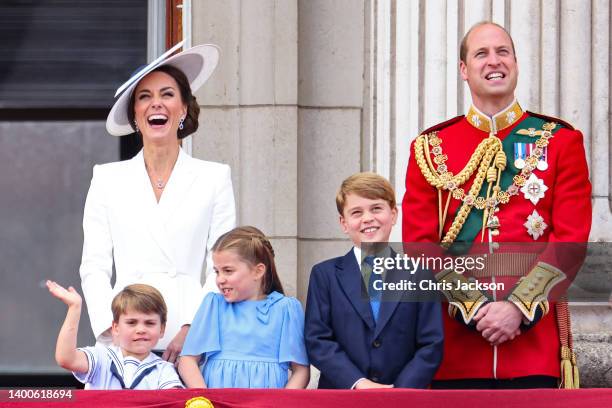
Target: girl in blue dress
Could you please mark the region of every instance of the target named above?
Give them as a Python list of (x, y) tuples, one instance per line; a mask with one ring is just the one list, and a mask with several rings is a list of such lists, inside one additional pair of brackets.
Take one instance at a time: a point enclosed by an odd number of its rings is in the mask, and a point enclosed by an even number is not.
[(303, 338), (304, 314), (298, 299), (283, 296), (283, 289), (275, 267), (273, 249), (269, 241), (259, 229), (247, 226), (236, 228), (221, 236), (212, 248), (212, 255), (219, 293), (210, 293), (206, 295), (189, 330), (180, 358), (179, 373), (188, 388), (305, 388), (309, 380), (309, 367)]

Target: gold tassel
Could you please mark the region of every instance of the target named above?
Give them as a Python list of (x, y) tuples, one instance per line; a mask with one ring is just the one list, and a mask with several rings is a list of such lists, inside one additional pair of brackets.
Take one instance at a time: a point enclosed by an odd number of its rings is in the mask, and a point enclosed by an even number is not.
[(579, 372), (577, 363), (576, 354), (572, 352), (572, 356), (573, 376), (573, 384), (575, 389), (579, 389), (580, 387)]
[(570, 389), (574, 389), (574, 375), (572, 363), (571, 358), (571, 353), (569, 348), (565, 346), (561, 346), (561, 378), (562, 382), (561, 384), (561, 388)]
[(573, 389), (573, 368), (570, 361), (566, 359), (561, 361), (561, 377), (563, 382), (562, 384), (562, 388), (569, 389)]

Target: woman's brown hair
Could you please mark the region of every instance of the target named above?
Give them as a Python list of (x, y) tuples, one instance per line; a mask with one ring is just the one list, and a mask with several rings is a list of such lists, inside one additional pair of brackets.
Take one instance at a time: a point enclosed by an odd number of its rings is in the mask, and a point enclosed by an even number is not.
[[(199, 118), (200, 108), (194, 95), (192, 94), (189, 82), (182, 70), (171, 65), (163, 65), (154, 69), (152, 72), (162, 72), (172, 77), (177, 83), (181, 96), (181, 100), (187, 107), (187, 113), (183, 122), (183, 129), (179, 129), (177, 134), (179, 140), (193, 133), (197, 130), (199, 125), (198, 118)], [(135, 131), (134, 120), (135, 116), (134, 112), (135, 98), (135, 92), (131, 93), (127, 110), (127, 115), (131, 126)]]

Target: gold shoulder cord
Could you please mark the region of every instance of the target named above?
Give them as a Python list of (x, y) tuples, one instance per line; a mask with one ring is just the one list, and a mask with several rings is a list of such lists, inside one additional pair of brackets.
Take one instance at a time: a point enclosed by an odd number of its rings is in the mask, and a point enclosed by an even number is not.
[[(501, 142), (496, 136), (492, 135), (480, 143), (464, 168), (456, 176), (447, 170), (445, 163), (447, 159), (446, 155), (441, 154), (441, 140), (437, 135), (437, 131), (431, 134), (419, 136), (415, 143), (415, 157), (421, 171), (427, 181), (438, 190), (440, 198), (443, 190), (449, 190), (446, 206), (442, 209), (442, 200), (439, 198), (439, 234), (441, 238), (448, 210), (448, 206), (451, 196), (456, 199), (462, 199), (463, 203), (451, 227), (442, 240), (443, 244), (451, 245), (456, 238), (473, 206), (484, 208), (481, 204), (481, 199), (476, 204), (476, 199), (492, 161), (498, 151), (505, 157), (501, 148)], [(460, 186), (464, 185), (472, 176), (476, 170), (478, 170), (474, 181), (467, 195)], [(430, 157), (428, 145), (433, 146), (434, 161), (439, 167), (434, 169)]]
[[(448, 247), (455, 241), (473, 207), (484, 211), (481, 240), (483, 240), (485, 228), (491, 229), (491, 235), (498, 235), (500, 226), (498, 218), (495, 214), (499, 205), (508, 203), (511, 196), (517, 195), (531, 173), (536, 167), (539, 159), (543, 153), (543, 148), (548, 145), (548, 140), (553, 137), (551, 132), (557, 125), (553, 122), (543, 124), (543, 130), (538, 132), (539, 139), (535, 143), (536, 147), (532, 152), (520, 174), (515, 175), (512, 183), (505, 192), (500, 188), (501, 174), (506, 169), (507, 161), (501, 141), (494, 133), (490, 133), (489, 137), (480, 142), (464, 168), (456, 176), (449, 171), (445, 163), (449, 157), (442, 152), (442, 141), (436, 132), (422, 135), (415, 140), (415, 159), (426, 181), (438, 190), (439, 234), (443, 246)], [(463, 202), (448, 232), (442, 237), (443, 229), (446, 219), (451, 196)], [(489, 184), (486, 197), (478, 196), (484, 182), (485, 178)], [(475, 174), (474, 180), (467, 194), (462, 186)], [(443, 189), (450, 191), (443, 209), (442, 200)], [(431, 152), (434, 156), (432, 162)]]

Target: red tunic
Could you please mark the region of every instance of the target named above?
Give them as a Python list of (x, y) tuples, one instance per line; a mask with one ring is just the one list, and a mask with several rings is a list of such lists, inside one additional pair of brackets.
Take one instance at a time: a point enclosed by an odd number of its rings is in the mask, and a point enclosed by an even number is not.
[[(512, 197), (509, 203), (501, 206), (497, 215), (501, 225), (498, 236), (484, 235), (484, 241), (511, 242), (586, 242), (590, 231), (591, 219), (591, 188), (581, 132), (567, 125), (556, 131), (547, 148), (548, 169), (532, 171), (536, 176), (543, 180), (548, 189), (543, 197), (535, 205), (521, 193)], [(443, 362), (434, 379), (496, 378), (505, 379), (534, 375), (545, 375), (559, 377), (560, 346), (554, 306), (551, 311), (529, 330), (512, 340), (497, 346), (491, 346), (478, 331), (470, 329), (444, 313), (445, 344)], [(439, 242), (438, 231), (438, 192), (424, 178), (415, 160), (413, 143), (406, 178), (406, 193), (402, 202), (403, 218), (403, 242)], [(462, 117), (434, 127), (442, 141), (443, 152), (448, 156), (447, 167), (455, 175), (464, 167), (480, 142), (490, 134), (473, 126), (466, 118)], [(548, 226), (536, 241), (529, 235), (524, 224), (535, 208)], [(497, 136), (503, 140), (516, 129), (521, 129), (521, 123), (532, 114), (525, 112), (513, 125), (498, 132)], [(452, 198), (443, 232), (448, 231), (461, 201)], [(470, 179), (463, 187), (467, 191), (472, 183)], [(514, 157), (508, 157), (508, 162), (513, 161)], [(481, 240), (479, 232), (476, 239)], [(447, 191), (443, 197), (445, 203)]]

